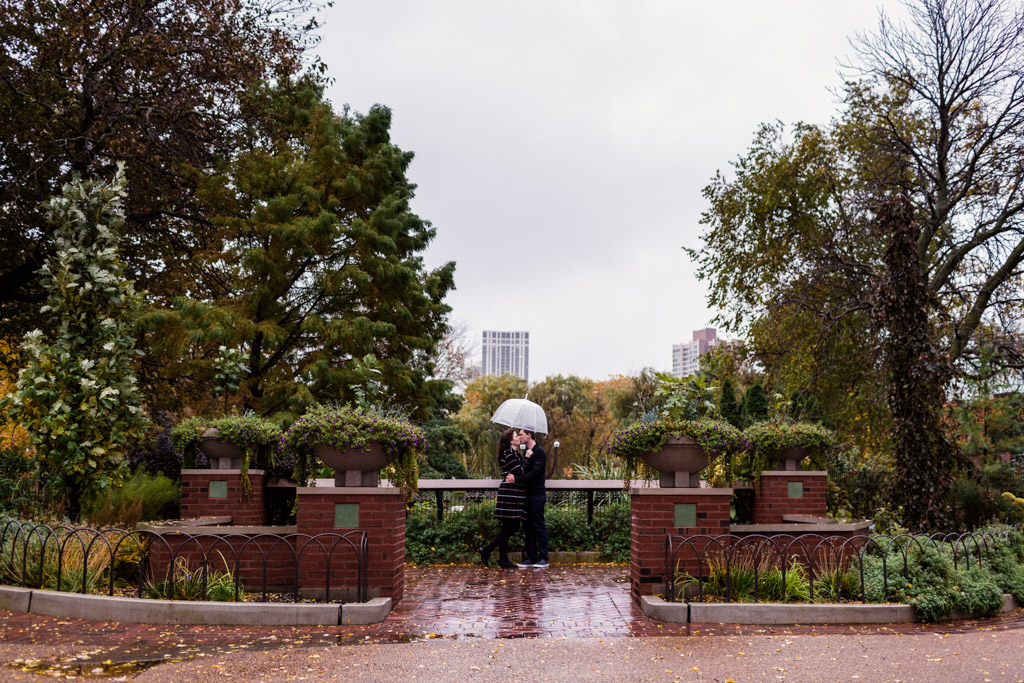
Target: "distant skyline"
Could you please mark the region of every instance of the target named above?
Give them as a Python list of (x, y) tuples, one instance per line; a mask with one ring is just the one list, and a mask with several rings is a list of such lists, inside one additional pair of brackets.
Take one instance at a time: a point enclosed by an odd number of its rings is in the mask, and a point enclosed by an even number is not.
[[(347, 104), (362, 113), (378, 102), (393, 109), (393, 142), (416, 155), (408, 175), (419, 186), (412, 206), (438, 233), (424, 259), (430, 268), (455, 260), (457, 290), (448, 297), (453, 319), (468, 323), (470, 340), (478, 343), (482, 330), (531, 330), (530, 376), (535, 381), (554, 374), (575, 374), (599, 380), (647, 367), (670, 371), (672, 346), (690, 338), (693, 330), (715, 325), (724, 336), (735, 337), (714, 323), (705, 288), (681, 247), (699, 247), (701, 213), (708, 207), (700, 193), (717, 171), (731, 176), (730, 162), (746, 151), (762, 121), (825, 123), (837, 113), (838, 63), (853, 52), (846, 38), (878, 28), (878, 3), (866, 0), (704, 3), (575, 1), (571, 2), (341, 2), (324, 11), (324, 39), (317, 50), (334, 80), (327, 94), (338, 109)], [(899, 2), (883, 2), (886, 12), (898, 18), (906, 14)]]

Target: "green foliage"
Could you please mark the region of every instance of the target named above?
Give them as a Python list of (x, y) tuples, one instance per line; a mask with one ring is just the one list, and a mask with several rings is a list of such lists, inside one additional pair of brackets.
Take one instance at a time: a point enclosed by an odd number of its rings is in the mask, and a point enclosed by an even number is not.
[(767, 421), (753, 424), (744, 431), (750, 442), (750, 450), (766, 454), (782, 449), (793, 448), (802, 448), (817, 452), (835, 444), (835, 434), (819, 424), (802, 422), (778, 421)]
[(314, 405), (285, 432), (280, 442), (282, 452), (295, 458), (295, 480), (303, 484), (312, 478), (317, 463), (312, 448), (320, 443), (344, 451), (350, 449), (359, 452), (366, 452), (370, 441), (379, 443), (385, 455), (391, 461), (383, 473), (410, 498), (416, 489), (418, 478), (418, 455), (427, 445), (423, 430), (404, 420), (392, 417), (376, 409), (367, 411), (346, 406)]
[(245, 355), (240, 351), (220, 345), (217, 351), (217, 356), (213, 362), (214, 375), (213, 380), (214, 384), (213, 391), (213, 396), (224, 396), (224, 413), (228, 411), (228, 399), (239, 391), (242, 376), (248, 369), (245, 363)]
[[(435, 510), (428, 506), (416, 507), (407, 516), (406, 539), (406, 556), (413, 564), (439, 564), (465, 561), (467, 555), (472, 556), (476, 548), (487, 543), (497, 534), (500, 524), (494, 517), (494, 502), (468, 503), (460, 510), (447, 511), (442, 522), (437, 521)], [(612, 504), (595, 509), (593, 527), (587, 525), (586, 511), (548, 506), (544, 512), (549, 534), (549, 546), (554, 551), (598, 551), (617, 562), (629, 562), (629, 501)], [(523, 545), (523, 533), (521, 529), (510, 541), (510, 549), (514, 551)]]
[(173, 447), (181, 456), (183, 469), (193, 469), (197, 467), (200, 454), (198, 450), (199, 445), (202, 440), (204, 432), (213, 426), (214, 419), (198, 417), (191, 417), (181, 421), (171, 429), (170, 436)]
[(5, 447), (0, 447), (0, 513), (15, 513), (26, 509), (32, 502), (29, 496), (31, 482), (34, 477), (34, 464), (32, 460), (22, 447), (13, 444)]
[[(83, 531), (76, 535), (65, 529), (51, 531), (44, 527), (27, 522), (21, 524), (20, 540), (15, 541), (15, 528), (9, 528), (0, 548), (0, 583), (35, 588), (74, 592), (81, 592), (94, 593), (101, 590), (108, 581), (112, 558), (106, 550), (108, 542), (112, 548), (122, 537), (120, 533)], [(92, 548), (87, 558), (85, 552), (91, 542)]]
[(623, 477), (622, 469), (614, 457), (607, 454), (599, 458), (588, 464), (573, 463), (573, 478), (581, 480), (621, 480)]
[(624, 564), (630, 562), (631, 509), (629, 500), (625, 498), (618, 502), (600, 507), (594, 511), (593, 522), (593, 531), (599, 550), (603, 556), (610, 558), (614, 562)]
[(653, 473), (641, 458), (642, 454), (659, 451), (669, 438), (690, 437), (708, 456), (709, 462), (708, 471), (710, 476), (725, 481), (731, 481), (735, 460), (749, 448), (749, 441), (741, 431), (724, 421), (707, 419), (674, 421), (669, 419), (660, 419), (652, 421), (638, 422), (617, 432), (608, 450), (623, 460), (623, 479), (626, 484), (636, 476), (653, 477)]
[(10, 416), (25, 428), (49, 490), (67, 497), (72, 518), (77, 517), (83, 497), (117, 484), (126, 472), (126, 453), (132, 442), (144, 436), (146, 423), (132, 366), (137, 356), (132, 328), (142, 300), (124, 274), (124, 267), (118, 255), (118, 233), (124, 222), (125, 174), (121, 165), (112, 183), (76, 180), (64, 186), (62, 195), (47, 203), (47, 218), (56, 228), (54, 239), (57, 251), (42, 268), (42, 285), (48, 296), (42, 309), (53, 331), (46, 335), (39, 328), (26, 334), (21, 348), (28, 364), (20, 371), (15, 393), (10, 398)]
[(468, 504), (461, 511), (449, 511), (440, 524), (436, 518), (436, 512), (429, 508), (414, 509), (407, 515), (406, 538), (406, 555), (409, 561), (415, 564), (452, 563), (490, 541), (498, 532), (499, 524), (494, 515), (494, 503)]
[[(989, 567), (976, 565), (965, 567), (961, 558), (960, 569), (955, 569), (949, 549), (940, 550), (926, 543), (920, 548), (916, 543), (909, 545), (907, 577), (903, 576), (903, 556), (895, 550), (887, 556), (885, 574), (881, 555), (867, 555), (864, 564), (864, 582), (866, 597), (869, 602), (881, 602), (894, 601), (912, 605), (919, 619), (930, 622), (946, 617), (953, 611), (989, 616), (997, 613), (1003, 604), (1002, 593)], [(885, 583), (882, 578), (888, 578), (888, 593), (884, 591)]]
[(243, 495), (248, 499), (251, 495), (251, 484), (247, 473), (249, 468), (270, 469), (275, 463), (275, 452), (282, 438), (282, 431), (276, 423), (249, 412), (241, 416), (230, 416), (215, 418), (188, 417), (170, 430), (170, 438), (176, 450), (181, 454), (183, 468), (195, 468), (201, 455), (198, 449), (207, 430), (215, 429), (219, 440), (235, 445), (242, 450), (241, 474)]
[(741, 412), (745, 424), (750, 424), (768, 419), (769, 415), (768, 398), (767, 393), (760, 382), (756, 382), (744, 393), (741, 405)]
[(425, 456), (425, 463), (420, 472), (421, 478), (444, 478), (467, 479), (471, 477), (463, 462), (472, 446), (467, 437), (452, 420), (445, 418), (431, 420), (423, 426), (427, 445)]
[(734, 384), (732, 378), (726, 377), (722, 382), (720, 389), (718, 400), (718, 409), (723, 419), (724, 419), (737, 428), (743, 428), (742, 415), (739, 403), (737, 400)]
[(177, 505), (180, 500), (180, 484), (160, 474), (154, 475), (139, 470), (122, 484), (89, 498), (84, 502), (82, 510), (83, 517), (92, 526), (97, 528), (110, 526), (128, 530), (134, 529), (138, 522), (166, 519), (177, 515)]
[(435, 236), (434, 228), (410, 209), (415, 187), (405, 176), (413, 155), (398, 148), (390, 139), (391, 111), (376, 105), (365, 114), (334, 111), (324, 95), (324, 83), (312, 74), (253, 85), (242, 94), (243, 106), (264, 113), (238, 132), (238, 151), (200, 187), (199, 199), (211, 207), (213, 222), (224, 230), (223, 248), (197, 254), (198, 267), (216, 272), (225, 284), (209, 297), (193, 297), (182, 289), (172, 312), (146, 320), (151, 329), (168, 331), (163, 337), (179, 344), (181, 358), (206, 357), (216, 343), (243, 350), (248, 365), (241, 384), (246, 406), (265, 415), (284, 409), (299, 412), (315, 402), (347, 401), (375, 405), (377, 396), (388, 395), (417, 419), (425, 419), (451, 389), (451, 382), (432, 379), (437, 344), (448, 330), (446, 296), (454, 286), (453, 262), (428, 271), (421, 256)]
[(659, 384), (654, 397), (662, 400), (661, 415), (673, 421), (694, 420), (705, 418), (718, 418), (719, 410), (715, 394), (718, 388), (710, 384), (708, 378), (701, 375), (696, 375), (685, 378), (678, 378), (665, 373), (657, 373)]
[[(144, 585), (144, 590), (150, 599), (235, 601), (235, 579), (223, 554), (218, 551), (224, 570), (220, 571), (208, 566), (205, 570), (200, 566), (192, 567), (188, 557), (177, 557), (169, 577), (157, 580), (147, 580)], [(238, 586), (238, 600), (244, 597), (244, 588), (240, 580)]]

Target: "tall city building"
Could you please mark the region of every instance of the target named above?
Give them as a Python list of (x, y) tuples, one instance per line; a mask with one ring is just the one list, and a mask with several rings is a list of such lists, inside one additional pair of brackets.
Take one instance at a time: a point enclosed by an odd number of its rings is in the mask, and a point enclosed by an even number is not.
[(703, 355), (710, 349), (725, 342), (717, 338), (716, 328), (705, 328), (693, 332), (693, 341), (672, 345), (672, 374), (676, 377), (686, 377), (699, 371), (700, 365), (699, 357)]
[(513, 374), (529, 381), (529, 332), (523, 331), (486, 331), (482, 332), (481, 363), (480, 369), (482, 375), (494, 375)]

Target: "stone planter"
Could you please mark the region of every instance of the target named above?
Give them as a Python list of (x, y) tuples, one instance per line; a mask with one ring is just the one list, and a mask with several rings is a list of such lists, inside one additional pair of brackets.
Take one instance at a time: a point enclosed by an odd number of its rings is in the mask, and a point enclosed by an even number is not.
[(367, 450), (362, 452), (351, 449), (343, 450), (324, 444), (318, 444), (313, 447), (314, 454), (329, 467), (335, 469), (335, 486), (340, 487), (376, 487), (378, 483), (378, 475), (380, 470), (392, 461), (384, 452), (379, 442), (372, 441), (367, 443)]
[(242, 448), (233, 444), (222, 440), (218, 437), (219, 431), (215, 428), (211, 428), (204, 431), (202, 440), (199, 445), (199, 449), (207, 456), (211, 469), (240, 469), (243, 455)]
[(810, 454), (809, 449), (801, 447), (790, 447), (775, 450), (769, 453), (769, 457), (776, 462), (775, 471), (797, 471), (801, 470), (801, 461)]
[(706, 468), (709, 462), (708, 457), (698, 445), (690, 437), (677, 437), (667, 440), (661, 450), (647, 453), (641, 456), (650, 467), (660, 472), (660, 488), (696, 488), (700, 486), (700, 472)]

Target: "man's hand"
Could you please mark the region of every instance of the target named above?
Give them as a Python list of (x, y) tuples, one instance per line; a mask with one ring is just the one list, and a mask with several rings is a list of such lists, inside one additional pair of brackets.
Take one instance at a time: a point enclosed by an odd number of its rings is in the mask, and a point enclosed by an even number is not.
[(515, 483), (515, 476), (512, 474), (510, 474), (506, 476), (505, 482), (510, 484)]
[(530, 449), (526, 451), (525, 456), (527, 458), (531, 458), (534, 450)]

